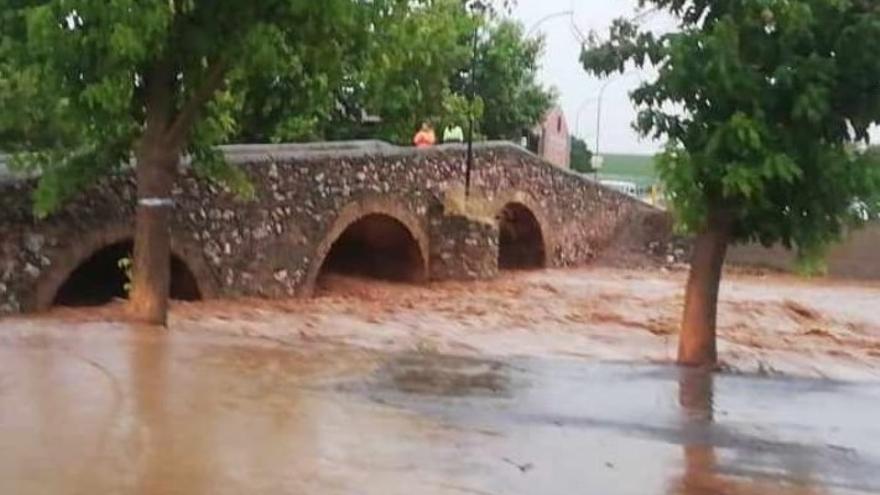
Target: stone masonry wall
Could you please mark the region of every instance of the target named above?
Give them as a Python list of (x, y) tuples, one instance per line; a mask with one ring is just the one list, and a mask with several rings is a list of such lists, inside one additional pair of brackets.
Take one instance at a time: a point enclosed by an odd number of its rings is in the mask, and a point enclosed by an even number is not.
[(498, 275), (498, 227), (460, 215), (438, 216), (431, 218), (431, 278), (435, 280), (469, 280), (488, 279)]
[[(190, 170), (183, 169), (174, 192), (176, 205), (172, 228), (172, 251), (193, 271), (204, 297), (231, 297), (242, 295), (273, 297), (310, 294), (326, 253), (348, 224), (369, 213), (390, 215), (405, 225), (418, 243), (433, 279), (471, 279), (493, 277), (497, 271), (498, 228), (444, 212), (445, 192), (463, 186), (465, 155), (463, 146), (443, 146), (427, 150), (399, 148), (379, 143), (343, 143), (330, 145), (238, 146), (224, 148), (230, 160), (245, 169), (256, 187), (256, 200), (243, 202), (216, 185), (196, 178)], [(47, 219), (36, 219), (31, 212), (31, 194), (35, 181), (0, 178), (0, 314), (43, 309), (51, 305), (55, 292), (78, 265), (104, 246), (132, 238), (135, 188), (131, 172), (103, 179)], [(608, 189), (578, 175), (553, 166), (512, 144), (492, 143), (477, 146), (472, 194), (499, 211), (511, 201), (528, 207), (541, 224), (548, 266), (559, 267), (588, 263), (596, 257), (633, 215), (649, 208), (638, 201)]]

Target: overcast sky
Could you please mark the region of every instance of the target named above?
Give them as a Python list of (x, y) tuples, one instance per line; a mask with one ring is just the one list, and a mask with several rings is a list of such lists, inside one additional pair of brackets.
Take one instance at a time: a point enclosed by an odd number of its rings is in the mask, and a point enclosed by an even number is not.
[[(541, 80), (545, 85), (555, 87), (560, 95), (560, 104), (566, 115), (572, 133), (586, 139), (591, 149), (595, 148), (597, 121), (597, 95), (605, 82), (588, 76), (579, 62), (580, 44), (571, 27), (572, 19), (584, 34), (593, 29), (603, 35), (613, 19), (623, 16), (630, 17), (636, 12), (637, 0), (519, 0), (513, 15), (524, 23), (527, 31), (547, 15), (570, 10), (574, 12), (573, 17), (556, 17), (540, 23), (532, 33), (543, 33), (547, 39), (542, 61)], [(602, 114), (600, 138), (600, 151), (623, 153), (654, 153), (661, 143), (643, 140), (630, 128), (636, 113), (627, 93), (639, 84), (640, 79), (651, 75), (636, 72), (610, 82), (602, 100)], [(669, 20), (657, 15), (649, 17), (648, 25), (661, 29), (670, 25)]]

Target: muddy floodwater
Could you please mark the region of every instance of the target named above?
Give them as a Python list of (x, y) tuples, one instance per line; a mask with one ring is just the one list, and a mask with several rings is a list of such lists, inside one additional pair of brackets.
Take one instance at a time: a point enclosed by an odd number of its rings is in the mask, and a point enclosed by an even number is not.
[(721, 330), (724, 371), (715, 374), (675, 368), (667, 363), (683, 274), (590, 270), (515, 274), (494, 282), (414, 288), (330, 279), (316, 301), (246, 301), (175, 305), (168, 332), (115, 323), (120, 308), (61, 310), (45, 316), (0, 320), (0, 494), (142, 494), (681, 494), (880, 494), (880, 386), (878, 362), (878, 287), (749, 275), (732, 275), (722, 290)]

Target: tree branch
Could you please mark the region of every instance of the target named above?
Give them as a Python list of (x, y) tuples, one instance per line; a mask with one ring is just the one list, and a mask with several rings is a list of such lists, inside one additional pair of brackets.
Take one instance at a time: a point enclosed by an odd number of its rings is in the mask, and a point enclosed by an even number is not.
[(201, 86), (195, 92), (189, 100), (185, 103), (168, 129), (167, 134), (168, 140), (176, 145), (182, 145), (184, 140), (191, 128), (203, 107), (220, 87), (226, 74), (227, 66), (224, 60), (218, 60), (208, 68), (207, 75)]

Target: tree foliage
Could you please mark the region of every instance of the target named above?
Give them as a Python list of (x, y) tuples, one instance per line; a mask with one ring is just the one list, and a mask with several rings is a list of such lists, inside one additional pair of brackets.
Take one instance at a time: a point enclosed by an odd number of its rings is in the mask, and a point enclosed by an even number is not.
[(537, 80), (538, 62), (544, 46), (543, 38), (526, 38), (521, 24), (506, 20), (490, 25), (488, 34), (478, 48), (477, 91), (483, 102), (485, 110), (480, 127), (482, 133), (491, 139), (518, 139), (529, 129), (539, 122), (555, 101), (556, 95), (542, 86)]
[[(345, 102), (327, 123), (324, 136), (331, 139), (358, 137), (376, 137), (399, 143), (409, 143), (413, 131), (423, 121), (432, 121), (438, 129), (451, 124), (466, 126), (469, 111), (475, 115), (477, 132), (482, 136), (494, 139), (516, 138), (541, 119), (556, 96), (537, 82), (538, 63), (543, 47), (542, 39), (526, 39), (520, 24), (498, 16), (505, 8), (502, 2), (476, 16), (459, 0), (434, 0), (409, 11), (395, 10), (377, 13), (375, 21), (378, 34), (366, 47), (360, 59), (362, 63), (350, 77), (355, 83), (346, 89), (339, 101)], [(475, 28), (480, 30), (476, 55), (476, 97), (471, 108), (467, 104), (470, 98), (471, 73), (474, 54), (472, 43)], [(364, 125), (361, 118), (365, 115), (377, 117), (379, 122)]]
[(1, 0), (0, 5), (0, 47), (3, 62), (0, 68), (0, 135), (4, 149), (27, 152), (18, 156), (18, 166), (43, 172), (36, 196), (37, 210), (44, 213), (99, 176), (129, 162), (153, 119), (168, 148), (179, 148), (199, 159), (194, 162), (201, 172), (239, 186), (247, 185), (235, 170), (226, 167), (211, 147), (226, 140), (249, 119), (245, 109), (274, 107), (289, 120), (290, 109), (271, 100), (286, 96), (272, 91), (294, 85), (303, 90), (293, 100), (314, 108), (303, 94), (337, 74), (353, 33), (362, 29), (358, 15), (364, 4), (350, 0), (240, 2), (229, 0), (204, 1), (68, 0)]
[(880, 174), (872, 156), (857, 151), (856, 143), (868, 141), (868, 127), (880, 119), (880, 9), (875, 2), (860, 0), (747, 0), (728, 2), (701, 0), (656, 0), (649, 2), (680, 17), (679, 31), (659, 36), (640, 30), (637, 25), (621, 20), (614, 23), (608, 41), (595, 40), (581, 56), (587, 70), (600, 76), (623, 71), (628, 63), (640, 66), (651, 63), (658, 67), (659, 77), (635, 90), (632, 97), (641, 110), (635, 127), (645, 135), (669, 141), (659, 161), (659, 172), (671, 196), (670, 200), (683, 225), (695, 232), (705, 228), (710, 211), (721, 211), (732, 218), (732, 241), (759, 241), (766, 245), (776, 242), (810, 252), (838, 238), (847, 226), (865, 219), (852, 205), (859, 204), (876, 214)]
[[(10, 151), (29, 151), (17, 161), (21, 168), (41, 170), (43, 177), (37, 196), (37, 210), (44, 213), (105, 172), (127, 162), (146, 124), (144, 80), (161, 59), (170, 67), (174, 113), (182, 111), (187, 100), (199, 99), (198, 117), (186, 135), (185, 150), (196, 157), (202, 173), (247, 190), (246, 185), (211, 148), (226, 141), (271, 142), (374, 137), (406, 144), (421, 120), (465, 125), (469, 111), (477, 114), (479, 131), (490, 138), (514, 137), (538, 120), (551, 103), (552, 94), (536, 82), (537, 61), (543, 44), (537, 39), (526, 40), (520, 26), (500, 17), (505, 2), (495, 2), (478, 16), (461, 0), (380, 0), (365, 3), (353, 0), (263, 2), (238, 9), (238, 2), (156, 1), (36, 1), (2, 0), (0, 63), (0, 146)], [(477, 25), (482, 29), (478, 54), (478, 97), (471, 110), (468, 101), (472, 32)]]
[(367, 49), (363, 65), (351, 78), (357, 82), (357, 87), (348, 95), (349, 109), (356, 110), (347, 121), (340, 119), (341, 115), (329, 122), (328, 134), (334, 137), (345, 137), (357, 130), (358, 120), (363, 113), (379, 117), (380, 121), (367, 130), (370, 136), (400, 143), (408, 143), (422, 120), (440, 120), (444, 115), (444, 103), (453, 92), (451, 86), (452, 77), (468, 65), (471, 59), (471, 52), (468, 41), (478, 19), (474, 19), (459, 0), (433, 0), (410, 10), (396, 9), (377, 13), (375, 20), (376, 35)]
[(593, 154), (584, 140), (576, 136), (572, 136), (571, 139), (570, 165), (572, 170), (583, 173), (593, 173), (592, 163), (591, 162)]
[[(198, 172), (248, 194), (249, 186), (237, 170), (227, 167), (213, 146), (230, 141), (269, 142), (370, 137), (405, 143), (421, 120), (464, 125), (470, 112), (476, 115), (480, 132), (491, 138), (514, 137), (533, 124), (550, 105), (552, 95), (534, 81), (542, 41), (525, 39), (520, 26), (495, 16), (504, 3), (476, 18), (461, 0), (378, 0), (364, 3), (354, 0), (304, 1), (234, 2), (95, 0), (0, 0), (0, 148), (17, 153), (15, 166), (42, 174), (35, 196), (36, 210), (43, 215), (102, 175), (129, 163), (146, 130), (149, 108), (147, 82), (162, 79), (168, 104), (162, 130), (173, 134), (174, 145), (194, 157)], [(478, 98), (468, 105), (472, 32), (479, 25), (483, 31), (478, 52)], [(365, 116), (378, 116), (378, 123), (365, 125)]]

